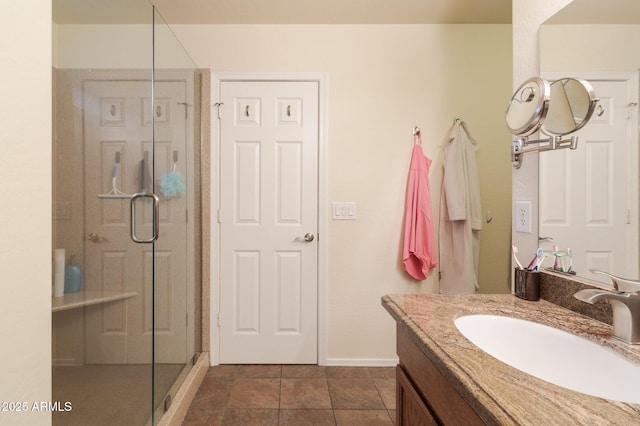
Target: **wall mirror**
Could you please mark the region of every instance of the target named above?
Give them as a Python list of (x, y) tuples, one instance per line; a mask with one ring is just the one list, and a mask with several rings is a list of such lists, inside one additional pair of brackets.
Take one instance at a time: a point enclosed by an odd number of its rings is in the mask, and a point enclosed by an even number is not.
[[(555, 245), (566, 257), (571, 247), (572, 269), (580, 277), (603, 283), (610, 283), (607, 277), (591, 273), (590, 269), (604, 270), (618, 276), (636, 279), (640, 278), (638, 214), (639, 196), (638, 179), (638, 72), (640, 65), (640, 3), (635, 0), (611, 0), (605, 5), (595, 0), (575, 0), (540, 26), (540, 76), (550, 81), (569, 75), (588, 81), (600, 99), (588, 124), (578, 122), (565, 124), (578, 127), (576, 134), (580, 140), (576, 151), (559, 152), (552, 155), (542, 153), (539, 157), (539, 231), (540, 247), (551, 252)], [(565, 123), (556, 122), (548, 116), (543, 127), (563, 134)], [(545, 266), (552, 267), (553, 260), (547, 260)], [(570, 262), (564, 257), (565, 266)]]

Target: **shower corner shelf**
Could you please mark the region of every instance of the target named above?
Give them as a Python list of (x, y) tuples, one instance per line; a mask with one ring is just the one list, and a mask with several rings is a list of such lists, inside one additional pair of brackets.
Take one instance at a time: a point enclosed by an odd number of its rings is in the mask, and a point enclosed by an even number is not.
[(52, 312), (55, 312), (104, 303), (126, 299), (137, 296), (137, 292), (128, 292), (108, 290), (90, 290), (74, 293), (66, 293), (61, 297), (52, 297)]

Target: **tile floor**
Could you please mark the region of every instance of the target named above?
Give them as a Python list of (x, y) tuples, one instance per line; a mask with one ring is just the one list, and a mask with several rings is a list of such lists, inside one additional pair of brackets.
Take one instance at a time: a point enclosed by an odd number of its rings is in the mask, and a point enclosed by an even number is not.
[(395, 408), (396, 404), (395, 387), (395, 367), (328, 367), (313, 365), (223, 365), (210, 368), (191, 405), (182, 425), (350, 425), (348, 426), (365, 425), (370, 426), (395, 424)]

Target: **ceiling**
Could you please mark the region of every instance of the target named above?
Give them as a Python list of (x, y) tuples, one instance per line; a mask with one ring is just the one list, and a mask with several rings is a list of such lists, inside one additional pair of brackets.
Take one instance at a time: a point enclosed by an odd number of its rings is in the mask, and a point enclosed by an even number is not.
[(237, 0), (148, 0), (53, 0), (53, 19), (57, 24), (150, 23), (149, 2), (154, 4), (167, 23), (172, 24), (488, 24), (511, 24), (511, 0)]
[[(511, 24), (512, 0), (52, 0), (54, 21), (59, 24), (112, 24), (151, 23), (150, 3), (154, 4), (164, 19), (170, 24), (474, 24)], [(640, 0), (607, 0), (605, 8), (602, 0), (575, 0), (548, 20), (547, 24), (598, 23), (640, 24)]]

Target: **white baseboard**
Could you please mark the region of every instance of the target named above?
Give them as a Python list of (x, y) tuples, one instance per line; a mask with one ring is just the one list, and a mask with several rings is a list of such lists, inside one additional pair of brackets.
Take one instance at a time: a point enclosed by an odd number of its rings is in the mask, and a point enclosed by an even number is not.
[[(320, 362), (319, 365), (332, 366), (376, 367), (395, 367), (399, 362), (398, 358), (386, 359), (365, 359), (343, 358), (327, 358), (324, 364)], [(215, 366), (220, 365), (219, 362), (215, 362), (214, 360), (211, 360), (210, 366)]]
[(398, 358), (386, 359), (365, 359), (343, 358), (327, 358), (325, 365), (330, 366), (350, 366), (373, 367), (395, 367), (398, 363)]

